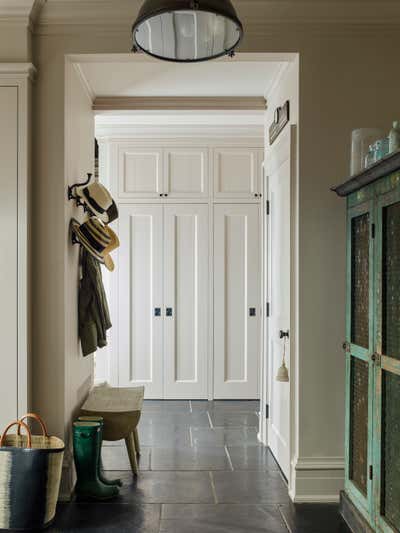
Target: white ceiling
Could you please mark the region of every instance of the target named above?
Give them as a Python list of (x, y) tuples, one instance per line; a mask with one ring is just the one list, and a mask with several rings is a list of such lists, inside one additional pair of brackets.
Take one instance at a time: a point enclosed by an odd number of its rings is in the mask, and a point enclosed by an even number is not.
[(265, 96), (284, 64), (281, 60), (263, 61), (222, 60), (193, 64), (177, 64), (142, 58), (135, 60), (136, 56), (128, 55), (124, 57), (119, 56), (115, 61), (84, 60), (78, 64), (93, 96), (134, 96), (143, 97), (176, 96)]

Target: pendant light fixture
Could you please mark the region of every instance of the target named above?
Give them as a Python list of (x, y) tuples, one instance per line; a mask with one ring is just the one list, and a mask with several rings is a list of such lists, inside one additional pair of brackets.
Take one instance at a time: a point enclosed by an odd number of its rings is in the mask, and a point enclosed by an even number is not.
[(243, 36), (243, 27), (230, 0), (146, 0), (140, 10), (132, 29), (133, 51), (140, 50), (156, 58), (175, 62), (196, 62), (209, 60), (225, 55), (233, 56), (236, 48)]

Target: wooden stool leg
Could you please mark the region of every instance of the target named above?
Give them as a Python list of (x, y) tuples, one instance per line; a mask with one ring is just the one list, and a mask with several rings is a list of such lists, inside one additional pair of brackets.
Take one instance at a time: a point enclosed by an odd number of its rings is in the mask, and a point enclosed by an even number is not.
[(136, 452), (139, 457), (141, 453), (140, 446), (139, 437), (137, 428), (135, 428), (133, 432), (133, 434), (135, 445)]
[(136, 451), (134, 437), (132, 432), (125, 440), (131, 467), (133, 474), (138, 475), (138, 471), (139, 471), (138, 467)]

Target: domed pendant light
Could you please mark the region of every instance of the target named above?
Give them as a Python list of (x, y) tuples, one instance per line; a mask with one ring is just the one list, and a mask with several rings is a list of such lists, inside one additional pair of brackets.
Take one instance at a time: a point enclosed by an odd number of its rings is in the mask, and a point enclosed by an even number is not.
[(230, 0), (146, 0), (140, 10), (132, 29), (133, 45), (133, 51), (140, 50), (156, 58), (175, 62), (196, 62), (209, 60), (225, 55), (233, 56), (236, 48), (243, 36), (243, 27)]

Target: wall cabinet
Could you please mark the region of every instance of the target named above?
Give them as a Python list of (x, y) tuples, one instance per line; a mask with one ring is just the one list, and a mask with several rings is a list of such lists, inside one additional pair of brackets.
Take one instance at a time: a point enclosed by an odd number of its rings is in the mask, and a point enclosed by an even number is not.
[(157, 146), (120, 143), (116, 149), (116, 160), (111, 162), (112, 173), (118, 176), (117, 196), (122, 199), (182, 199), (207, 200), (211, 195), (216, 201), (224, 199), (254, 200), (261, 197), (261, 182), (263, 153), (260, 148), (236, 147), (224, 147), (218, 148), (194, 146), (176, 146), (165, 149)]
[[(345, 493), (342, 497), (342, 512), (354, 530), (390, 532), (400, 531), (400, 318), (400, 155), (396, 154), (375, 168), (373, 172), (359, 177), (359, 184), (366, 183), (362, 189), (351, 180), (336, 190), (340, 195), (348, 194), (347, 255), (347, 304), (346, 363), (347, 396), (346, 401), (346, 474)], [(359, 524), (360, 512), (363, 524)]]
[(209, 237), (207, 205), (170, 205), (121, 205), (119, 224), (120, 237), (118, 286), (119, 290), (118, 330), (119, 360), (119, 386), (145, 385), (147, 398), (207, 398), (208, 336)]

